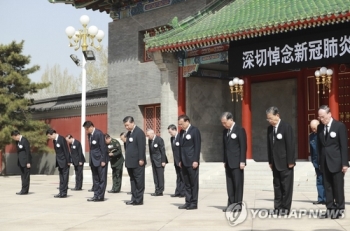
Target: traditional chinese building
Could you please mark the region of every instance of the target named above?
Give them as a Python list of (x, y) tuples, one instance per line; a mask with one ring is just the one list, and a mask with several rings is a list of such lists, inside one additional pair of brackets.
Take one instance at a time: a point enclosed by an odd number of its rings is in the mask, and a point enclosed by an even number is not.
[[(262, 1), (254, 0), (219, 1), (191, 0), (107, 1), (77, 0), (75, 1), (54, 1), (68, 3), (77, 7), (105, 11), (115, 20), (109, 24), (109, 48), (108, 129), (122, 130), (122, 118), (127, 115), (134, 116), (138, 125), (144, 129), (153, 128), (168, 142), (167, 126), (171, 123), (177, 123), (177, 115), (185, 113), (189, 115), (192, 123), (200, 129), (202, 136), (202, 161), (222, 161), (222, 128), (219, 117), (223, 111), (232, 111), (237, 122), (243, 125), (247, 132), (248, 142), (248, 158), (263, 161), (267, 160), (266, 149), (266, 109), (273, 105), (280, 109), (281, 118), (290, 123), (295, 131), (298, 159), (308, 158), (308, 122), (317, 117), (317, 109), (322, 104), (329, 104), (333, 117), (342, 121), (350, 128), (349, 81), (350, 34), (349, 30), (350, 8), (350, 0), (266, 0)], [(238, 94), (231, 95), (228, 83), (234, 76), (244, 80), (241, 91), (237, 88), (242, 97)], [(324, 66), (333, 71), (331, 77), (315, 77), (315, 71)], [(324, 79), (331, 81), (320, 85)]]

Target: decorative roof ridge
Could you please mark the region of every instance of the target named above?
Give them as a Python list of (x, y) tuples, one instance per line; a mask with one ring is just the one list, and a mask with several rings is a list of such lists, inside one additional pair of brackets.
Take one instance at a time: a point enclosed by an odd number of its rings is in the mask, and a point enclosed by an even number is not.
[[(253, 1), (245, 0), (240, 1), (236, 0), (218, 11), (218, 14), (213, 14), (213, 18), (203, 18), (205, 21), (192, 26), (173, 34), (173, 37), (163, 37), (159, 34), (146, 42), (146, 49), (150, 52), (159, 50), (163, 52), (170, 52), (182, 50), (189, 50), (204, 46), (227, 43), (230, 41), (256, 37), (272, 34), (282, 33), (290, 31), (322, 26), (330, 24), (336, 24), (350, 21), (350, 7), (349, 0), (340, 3), (335, 0), (328, 1), (326, 0), (319, 2), (327, 2), (330, 8), (325, 9), (323, 5), (316, 4), (315, 1), (308, 2), (308, 0), (302, 1), (302, 3), (290, 2), (286, 0), (281, 0), (275, 3), (274, 0), (270, 0), (266, 6), (276, 10), (268, 11), (275, 14), (269, 16), (269, 21), (263, 16), (264, 22), (256, 21), (259, 15), (255, 15), (255, 22), (250, 18), (240, 18), (233, 20), (234, 16), (239, 17), (242, 12), (237, 10), (242, 9), (246, 12), (255, 6), (255, 10), (251, 14), (265, 12), (267, 11), (261, 11)], [(304, 7), (298, 8), (294, 7), (294, 11), (290, 10), (279, 11), (274, 8), (274, 4), (287, 4), (278, 6), (289, 9), (288, 4), (301, 4), (304, 2), (307, 3)], [(225, 24), (218, 24), (222, 18), (226, 19)], [(205, 29), (203, 32), (195, 28)], [(281, 18), (280, 11), (284, 14)], [(227, 18), (233, 18), (229, 22)]]
[[(204, 8), (200, 10), (194, 15), (192, 15), (178, 22), (178, 18), (175, 16), (168, 25), (172, 27), (174, 29), (167, 30), (161, 31), (163, 30), (159, 30), (159, 34), (157, 35), (157, 39), (162, 38), (166, 39), (167, 38), (173, 36), (178, 33), (198, 23), (208, 17), (214, 14), (219, 10), (225, 7), (231, 3), (235, 1), (236, 0), (214, 0), (214, 1), (205, 6)], [(146, 33), (145, 36), (144, 41), (146, 44), (146, 50), (147, 48), (147, 42), (151, 42), (154, 37), (150, 37), (148, 33)], [(212, 12), (215, 11), (214, 13)]]

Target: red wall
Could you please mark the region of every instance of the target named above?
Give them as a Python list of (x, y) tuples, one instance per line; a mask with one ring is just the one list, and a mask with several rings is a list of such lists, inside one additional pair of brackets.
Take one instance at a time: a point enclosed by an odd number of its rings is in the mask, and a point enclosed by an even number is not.
[[(73, 117), (67, 117), (61, 118), (47, 119), (44, 121), (48, 124), (50, 124), (51, 128), (55, 129), (57, 133), (63, 136), (70, 134), (79, 141), (81, 139), (80, 135), (82, 126), (81, 121), (81, 117), (79, 116), (75, 116)], [(85, 120), (91, 120), (95, 127), (105, 133), (107, 132), (107, 113), (102, 114), (87, 115)], [(87, 152), (89, 151), (89, 147), (88, 143), (87, 136), (85, 136), (85, 145), (86, 143), (85, 151)], [(53, 143), (49, 141), (49, 145), (52, 149), (53, 147)]]

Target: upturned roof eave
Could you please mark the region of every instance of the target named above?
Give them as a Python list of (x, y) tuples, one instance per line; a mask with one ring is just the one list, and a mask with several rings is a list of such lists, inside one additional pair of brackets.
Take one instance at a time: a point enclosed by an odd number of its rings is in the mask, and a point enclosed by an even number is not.
[(298, 30), (338, 23), (348, 22), (350, 19), (350, 11), (342, 13), (334, 14), (318, 16), (317, 18), (307, 18), (289, 22), (282, 22), (278, 24), (264, 27), (255, 28), (248, 30), (240, 31), (236, 31), (229, 33), (221, 32), (223, 33), (218, 32), (216, 36), (208, 36), (198, 39), (173, 43), (171, 43), (164, 45), (160, 45), (148, 46), (147, 49), (150, 52), (158, 51), (167, 52), (173, 52), (181, 50), (187, 50), (212, 45), (224, 43), (228, 43), (229, 41), (238, 40), (257, 37), (264, 36), (277, 33), (282, 33), (294, 30)]

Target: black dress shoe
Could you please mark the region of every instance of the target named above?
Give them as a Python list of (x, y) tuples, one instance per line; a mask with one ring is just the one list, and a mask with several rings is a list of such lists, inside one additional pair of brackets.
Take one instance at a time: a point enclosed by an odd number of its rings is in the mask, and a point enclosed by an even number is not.
[(134, 202), (133, 205), (135, 206), (139, 205), (143, 205), (143, 202), (139, 202), (139, 203)]
[(317, 201), (312, 203), (315, 205), (320, 204), (324, 205), (326, 203), (323, 201)]
[(180, 194), (171, 194), (170, 197), (180, 197)]
[(194, 205), (188, 207), (185, 209), (189, 210), (193, 210), (197, 209), (197, 206), (192, 206)]
[(134, 201), (128, 201), (127, 200), (126, 205), (133, 205), (134, 203)]
[(60, 195), (59, 199), (60, 198), (67, 198), (67, 195)]
[(100, 202), (104, 201), (104, 198), (97, 198), (93, 201), (96, 202)]
[(56, 198), (60, 198), (61, 196), (61, 194), (58, 194), (53, 196)]
[(178, 207), (178, 209), (187, 209), (189, 206), (186, 204), (183, 205)]
[(94, 192), (94, 190), (93, 189), (89, 189), (88, 192)]
[(321, 214), (319, 217), (319, 219), (327, 219), (328, 218), (328, 214), (326, 212), (325, 214)]
[(114, 190), (109, 190), (108, 193), (118, 193), (118, 191)]
[(127, 192), (127, 195), (131, 195), (132, 193), (131, 192)]
[(25, 195), (29, 193), (27, 192), (18, 192), (15, 194), (20, 195)]
[(163, 196), (163, 193), (152, 193), (151, 196)]
[(92, 202), (96, 200), (98, 198), (93, 197), (92, 198), (88, 198), (87, 201)]

